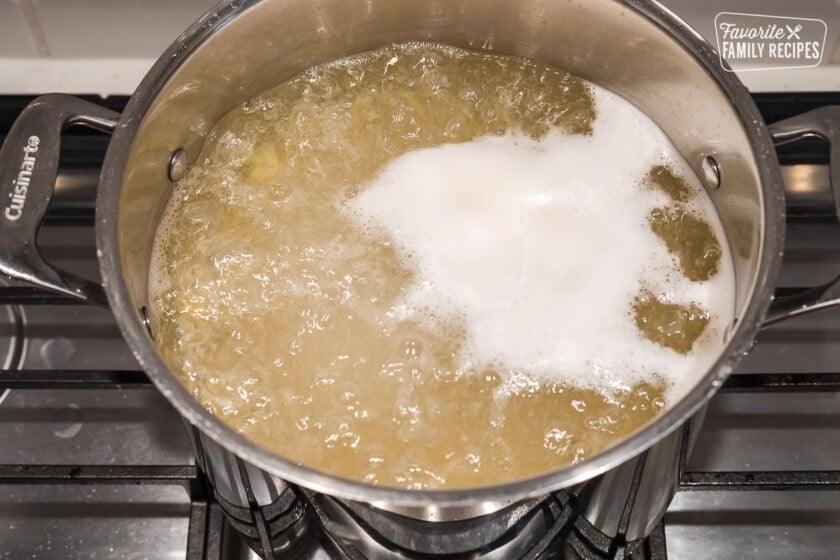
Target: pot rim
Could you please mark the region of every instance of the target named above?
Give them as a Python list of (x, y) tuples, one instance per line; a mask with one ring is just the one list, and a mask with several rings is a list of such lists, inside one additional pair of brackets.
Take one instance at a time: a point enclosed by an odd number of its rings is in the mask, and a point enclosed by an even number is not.
[(171, 372), (158, 353), (130, 299), (120, 265), (117, 217), (123, 173), (132, 142), (146, 112), (162, 87), (186, 58), (218, 29), (241, 12), (264, 0), (231, 0), (214, 7), (186, 30), (161, 56), (132, 95), (110, 141), (102, 168), (96, 206), (96, 236), (102, 279), (111, 307), (123, 336), (141, 366), (163, 395), (185, 419), (218, 443), (246, 461), (283, 479), (315, 491), (342, 498), (391, 506), (426, 506), (449, 507), (485, 502), (511, 503), (583, 482), (619, 465), (641, 453), (679, 427), (707, 402), (728, 377), (738, 359), (752, 347), (754, 337), (771, 302), (780, 265), (784, 238), (785, 214), (782, 178), (771, 136), (749, 93), (733, 73), (721, 67), (717, 52), (707, 41), (669, 10), (652, 0), (615, 0), (646, 17), (674, 39), (698, 61), (724, 92), (740, 117), (750, 143), (762, 186), (764, 230), (758, 270), (749, 303), (730, 340), (720, 357), (699, 382), (677, 403), (638, 432), (585, 461), (530, 478), (484, 487), (432, 490), (412, 490), (372, 485), (335, 476), (291, 461), (264, 449), (226, 425), (197, 402)]

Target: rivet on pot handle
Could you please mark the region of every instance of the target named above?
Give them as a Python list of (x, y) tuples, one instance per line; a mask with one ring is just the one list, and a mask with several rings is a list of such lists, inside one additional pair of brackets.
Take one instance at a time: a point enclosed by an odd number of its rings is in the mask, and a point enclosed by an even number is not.
[[(829, 179), (835, 206), (835, 213), (840, 221), (840, 106), (825, 106), (769, 125), (769, 130), (777, 146), (797, 141), (809, 137), (817, 137), (826, 140), (830, 144)], [(775, 298), (761, 327), (768, 326), (784, 320), (827, 308), (840, 307), (840, 275), (830, 282), (792, 295)]]
[(107, 307), (107, 299), (103, 287), (94, 282), (54, 268), (43, 259), (36, 244), (36, 236), (54, 191), (58, 167), (61, 135), (65, 128), (72, 125), (83, 125), (105, 132), (113, 132), (119, 118), (118, 113), (75, 97), (61, 94), (49, 94), (37, 98), (26, 107), (12, 127), (0, 151), (0, 272), (12, 277), (81, 301)]

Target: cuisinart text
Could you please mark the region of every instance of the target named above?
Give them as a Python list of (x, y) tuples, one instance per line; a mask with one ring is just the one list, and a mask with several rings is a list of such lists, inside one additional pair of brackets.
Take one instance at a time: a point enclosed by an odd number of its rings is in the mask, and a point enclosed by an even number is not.
[(38, 148), (40, 141), (39, 136), (31, 136), (28, 140), (27, 144), (23, 147), (24, 156), (21, 162), (17, 178), (12, 181), (12, 190), (9, 194), (10, 201), (6, 207), (4, 213), (5, 218), (10, 221), (17, 221), (22, 215), (30, 183), (31, 177), (36, 165)]

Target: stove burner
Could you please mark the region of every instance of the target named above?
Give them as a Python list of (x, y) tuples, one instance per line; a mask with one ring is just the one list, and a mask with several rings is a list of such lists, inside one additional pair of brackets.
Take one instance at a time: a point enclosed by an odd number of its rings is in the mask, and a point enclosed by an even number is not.
[(649, 558), (649, 554), (644, 550), (647, 545), (646, 540), (641, 540), (629, 542), (625, 542), (621, 539), (614, 539), (595, 528), (585, 517), (581, 516), (576, 519), (565, 540), (564, 560), (603, 560)]
[(289, 487), (273, 502), (267, 506), (244, 508), (231, 503), (216, 491), (213, 496), (227, 515), (228, 522), (244, 539), (252, 549), (263, 552), (264, 557), (269, 558), (269, 553), (275, 558), (294, 558), (296, 554), (303, 556), (303, 551), (313, 546), (312, 537), (306, 513), (306, 506), (294, 489)]
[(410, 560), (426, 558), (430, 555), (485, 560), (500, 560), (514, 558), (546, 560), (550, 558), (560, 558), (557, 547), (551, 547), (566, 531), (571, 514), (568, 495), (563, 491), (523, 504), (516, 504), (494, 513), (465, 520), (449, 522), (435, 522), (419, 520), (380, 510), (368, 505), (344, 502), (328, 496), (303, 491), (315, 515), (317, 521), (340, 554), (339, 558), (351, 560), (376, 559)]

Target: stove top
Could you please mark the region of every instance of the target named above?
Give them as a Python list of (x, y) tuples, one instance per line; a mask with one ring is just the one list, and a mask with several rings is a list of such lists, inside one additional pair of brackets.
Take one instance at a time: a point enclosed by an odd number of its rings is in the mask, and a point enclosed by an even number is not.
[[(0, 278), (0, 543), (0, 558), (256, 559), (222, 514), (220, 506), (195, 465), (188, 437), (180, 418), (141, 372), (109, 313)], [(565, 513), (568, 499), (561, 491), (543, 502), (537, 515), (514, 520), (542, 523), (548, 539), (521, 549), (530, 558), (718, 559), (723, 558), (835, 558), (840, 547), (840, 357), (840, 310), (807, 315), (761, 332), (756, 346), (712, 403), (693, 453), (681, 459), (680, 489), (663, 522), (645, 542), (625, 544), (605, 541), (583, 522), (570, 523)], [(827, 147), (814, 140), (779, 149), (788, 197), (788, 235), (779, 292), (786, 293), (822, 283), (840, 274), (840, 232), (828, 187)], [(109, 138), (83, 130), (71, 130), (65, 137), (57, 193), (39, 237), (45, 257), (69, 271), (94, 279), (98, 277), (93, 232), (93, 207), (98, 171)], [(276, 558), (361, 558), (360, 548), (310, 529), (294, 546), (274, 548)], [(754, 97), (768, 123), (825, 104), (840, 103), (840, 93), (758, 94)], [(17, 114), (31, 98), (0, 95), (0, 141)], [(318, 513), (337, 506), (329, 498), (305, 495), (316, 528), (328, 523)], [(277, 516), (256, 531), (255, 548), (266, 544), (259, 537), (276, 525)], [(119, 111), (127, 99), (113, 97), (94, 100)]]

